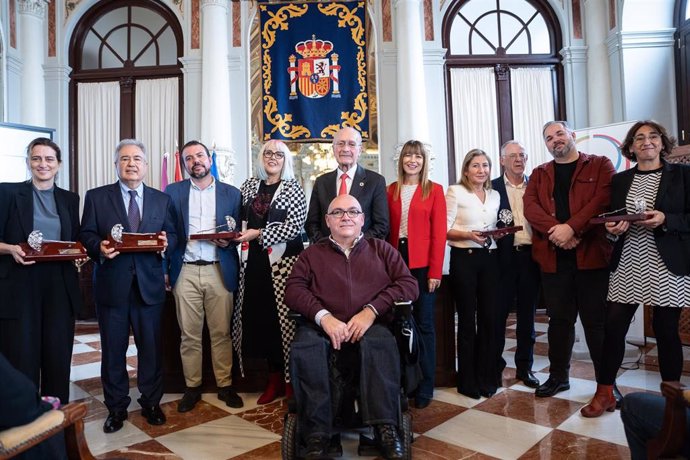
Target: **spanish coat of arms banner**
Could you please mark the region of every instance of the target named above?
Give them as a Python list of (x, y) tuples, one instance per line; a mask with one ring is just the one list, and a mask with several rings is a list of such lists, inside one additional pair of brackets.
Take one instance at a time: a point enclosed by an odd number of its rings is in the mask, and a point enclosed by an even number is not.
[(297, 142), (330, 140), (340, 127), (350, 126), (361, 132), (363, 138), (368, 138), (369, 121), (367, 82), (365, 16), (366, 1), (334, 2), (297, 2), (260, 3), (262, 100), (263, 118), (263, 140), (276, 139)]

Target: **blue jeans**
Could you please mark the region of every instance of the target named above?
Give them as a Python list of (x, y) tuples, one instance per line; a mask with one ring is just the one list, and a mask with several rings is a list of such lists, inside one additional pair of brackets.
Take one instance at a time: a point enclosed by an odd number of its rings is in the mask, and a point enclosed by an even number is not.
[[(333, 417), (329, 363), (334, 352), (328, 337), (319, 327), (310, 324), (298, 328), (292, 344), (290, 359), (291, 378), (297, 407), (299, 430), (303, 438), (313, 435), (324, 436), (331, 436), (332, 432)], [(368, 425), (385, 424), (398, 425), (400, 401), (400, 359), (395, 338), (386, 326), (376, 323), (366, 332), (360, 342), (351, 346), (359, 348), (359, 378), (360, 398), (359, 403), (363, 422)]]
[(419, 360), (423, 378), (419, 384), (416, 395), (417, 398), (432, 399), (435, 383), (436, 353), (435, 326), (435, 304), (436, 292), (432, 293), (428, 291), (428, 267), (409, 270), (417, 280), (419, 288), (419, 297), (413, 304), (413, 315), (416, 323), (419, 336), (420, 351)]
[[(665, 408), (665, 398), (661, 396), (647, 393), (632, 393), (624, 396), (621, 410), (621, 414), (626, 436), (631, 453), (632, 460), (647, 460), (647, 442), (658, 434), (662, 427)], [(685, 458), (690, 458), (690, 411), (686, 411), (687, 415), (686, 422), (686, 440), (683, 450)]]

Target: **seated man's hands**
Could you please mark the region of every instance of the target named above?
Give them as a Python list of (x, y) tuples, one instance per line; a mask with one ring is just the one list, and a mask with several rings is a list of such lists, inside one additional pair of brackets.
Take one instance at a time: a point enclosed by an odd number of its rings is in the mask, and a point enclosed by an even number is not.
[(332, 345), (335, 350), (339, 350), (341, 348), (341, 344), (349, 340), (352, 335), (346, 323), (344, 323), (336, 318), (332, 314), (328, 314), (322, 318), (320, 324), (323, 330), (324, 330), (331, 340)]
[(363, 308), (360, 312), (351, 318), (347, 325), (348, 330), (351, 334), (350, 338), (350, 342), (354, 343), (362, 339), (363, 336), (375, 321), (376, 316), (370, 308)]

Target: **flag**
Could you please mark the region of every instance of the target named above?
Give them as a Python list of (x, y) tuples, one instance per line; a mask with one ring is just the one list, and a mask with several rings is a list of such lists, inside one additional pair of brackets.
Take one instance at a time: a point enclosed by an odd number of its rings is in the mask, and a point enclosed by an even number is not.
[(166, 151), (163, 155), (162, 165), (161, 170), (161, 189), (163, 192), (166, 188), (168, 184), (168, 159), (169, 155)]
[(183, 179), (180, 162), (180, 156), (179, 151), (175, 151), (175, 161), (174, 176), (174, 180), (175, 182), (182, 181)]
[(219, 177), (216, 160), (217, 162), (217, 157), (216, 152), (214, 147), (212, 151), (212, 156), (211, 154), (212, 162), (210, 170), (211, 175), (217, 180), (219, 180)]

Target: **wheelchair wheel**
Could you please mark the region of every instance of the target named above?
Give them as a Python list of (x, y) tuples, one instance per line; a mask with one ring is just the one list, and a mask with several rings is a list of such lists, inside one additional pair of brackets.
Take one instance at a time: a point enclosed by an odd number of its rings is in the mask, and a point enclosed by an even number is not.
[(402, 414), (401, 435), (403, 443), (404, 455), (406, 460), (412, 460), (412, 453), (411, 446), (413, 439), (412, 422), (412, 418), (410, 412), (405, 412)]
[(297, 428), (297, 413), (289, 413), (285, 415), (283, 435), (281, 441), (281, 452), (283, 460), (293, 460), (297, 458), (298, 437)]

